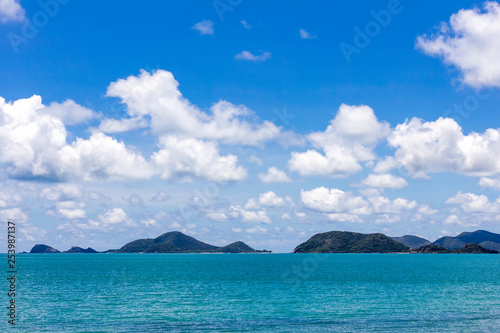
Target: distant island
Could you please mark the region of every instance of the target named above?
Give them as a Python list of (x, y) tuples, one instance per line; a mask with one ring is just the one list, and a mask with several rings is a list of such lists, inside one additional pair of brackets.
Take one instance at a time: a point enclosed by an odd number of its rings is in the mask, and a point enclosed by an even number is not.
[(380, 233), (366, 234), (341, 231), (334, 231), (317, 234), (295, 248), (294, 253), (465, 253), (500, 253), (496, 250), (500, 248), (500, 235), (483, 230), (479, 230), (474, 232), (466, 232), (462, 233), (456, 237), (443, 237), (437, 240), (433, 243), (423, 238), (415, 236), (407, 235), (400, 237), (389, 237)]
[(316, 234), (307, 241), (301, 244), (295, 248), (294, 253), (386, 253), (409, 252), (409, 247), (381, 233), (365, 234), (352, 232), (333, 231), (329, 232)]
[[(499, 253), (500, 247), (500, 235), (482, 230), (478, 230), (474, 232), (464, 232), (455, 237), (442, 237), (432, 243), (428, 240), (417, 236), (407, 235), (400, 237), (389, 237), (380, 233), (367, 234), (343, 231), (334, 231), (317, 234), (295, 248), (293, 253), (436, 253)], [(178, 231), (171, 231), (154, 238), (137, 239), (126, 244), (120, 248), (99, 252), (90, 247), (86, 249), (75, 246), (68, 250), (63, 252), (44, 244), (36, 244), (29, 253), (268, 253), (272, 251), (262, 250), (256, 250), (241, 241), (234, 242), (228, 245), (221, 247), (208, 244), (186, 235)]]
[[(140, 239), (127, 243), (119, 249), (112, 249), (101, 253), (268, 253), (272, 251), (264, 250), (256, 250), (241, 241), (238, 241), (222, 247), (207, 244), (177, 231), (173, 231), (161, 235), (153, 239), (149, 238), (145, 239)], [(85, 249), (75, 246), (69, 250), (62, 252), (49, 246), (42, 244), (36, 244), (29, 253), (100, 253), (89, 247)]]

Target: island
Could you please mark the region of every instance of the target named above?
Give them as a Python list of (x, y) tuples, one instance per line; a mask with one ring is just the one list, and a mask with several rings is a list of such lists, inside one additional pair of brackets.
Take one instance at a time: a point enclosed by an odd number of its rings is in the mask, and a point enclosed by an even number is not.
[[(190, 236), (184, 234), (178, 231), (171, 231), (163, 234), (155, 238), (140, 239), (132, 241), (126, 244), (119, 249), (110, 249), (101, 253), (269, 253), (272, 251), (262, 250), (256, 250), (241, 241), (234, 242), (228, 245), (220, 247), (208, 244), (200, 241)], [(36, 244), (29, 253), (61, 253), (61, 252), (45, 244)], [(100, 253), (90, 247), (86, 249), (80, 247), (74, 246), (72, 248), (62, 253)]]
[(317, 234), (306, 241), (295, 248), (294, 253), (388, 253), (409, 252), (409, 247), (381, 233), (366, 234), (350, 232), (335, 231)]

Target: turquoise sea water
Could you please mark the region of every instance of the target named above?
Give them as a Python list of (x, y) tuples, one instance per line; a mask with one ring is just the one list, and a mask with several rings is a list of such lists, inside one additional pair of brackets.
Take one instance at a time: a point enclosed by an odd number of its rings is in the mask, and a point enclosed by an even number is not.
[[(419, 255), (397, 254), (324, 254), (320, 255), (286, 254), (27, 254), (18, 256), (18, 323), (15, 329), (20, 332), (178, 332), (201, 331), (233, 332), (500, 332), (500, 255)], [(6, 314), (0, 327), (8, 328)], [(9, 300), (4, 295), (4, 305)]]

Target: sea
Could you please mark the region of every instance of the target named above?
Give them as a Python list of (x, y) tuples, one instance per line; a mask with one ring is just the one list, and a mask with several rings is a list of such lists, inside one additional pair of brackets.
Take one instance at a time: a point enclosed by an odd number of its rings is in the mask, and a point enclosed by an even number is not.
[(16, 320), (14, 326), (7, 323), (8, 301), (7, 297), (8, 281), (4, 280), (3, 315), (0, 327), (1, 332), (228, 332), (500, 332), (500, 255), (450, 254), (21, 254), (17, 256), (16, 295)]

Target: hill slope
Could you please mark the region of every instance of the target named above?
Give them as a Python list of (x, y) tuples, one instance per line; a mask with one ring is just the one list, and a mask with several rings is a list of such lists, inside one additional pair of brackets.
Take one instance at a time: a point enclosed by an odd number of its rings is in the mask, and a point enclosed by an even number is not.
[(478, 230), (473, 232), (464, 232), (455, 237), (448, 237), (450, 236), (443, 237), (435, 241), (433, 244), (441, 246), (453, 250), (457, 250), (463, 247), (467, 244), (480, 244), (484, 242), (492, 242), (484, 244), (489, 248), (493, 249), (497, 248), (497, 243), (500, 247), (500, 234), (490, 232), (483, 230)]
[(463, 241), (455, 237), (452, 237), (447, 236), (440, 238), (431, 244), (436, 245), (452, 250), (457, 250), (462, 247), (466, 245), (466, 242)]
[(467, 243), (472, 243), (479, 244), (483, 242), (490, 241), (488, 242), (500, 243), (500, 234), (497, 234), (493, 233), (483, 230), (478, 230), (474, 232), (464, 232), (455, 237)]
[(408, 252), (409, 248), (403, 244), (396, 241), (385, 235), (379, 233), (369, 234), (365, 234), (349, 232), (333, 231), (314, 235), (306, 242), (299, 245), (294, 251), (294, 253), (383, 253)]
[(479, 245), (486, 249), (491, 250), (500, 251), (500, 243), (490, 242), (492, 241), (484, 241), (486, 242), (481, 242)]
[(426, 239), (416, 236), (409, 235), (405, 235), (401, 237), (392, 237), (395, 241), (399, 242), (411, 248), (412, 249), (416, 249), (423, 246), (430, 244), (432, 243)]
[(471, 244), (467, 244), (462, 248), (458, 250), (457, 249), (457, 253), (464, 253), (475, 254), (498, 253), (498, 251), (490, 250), (486, 249), (479, 245), (472, 243)]

